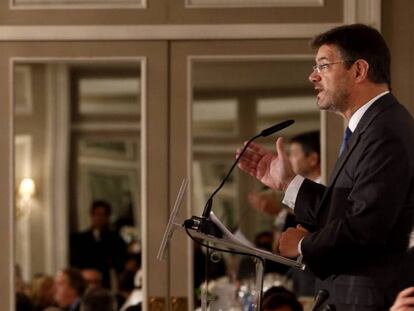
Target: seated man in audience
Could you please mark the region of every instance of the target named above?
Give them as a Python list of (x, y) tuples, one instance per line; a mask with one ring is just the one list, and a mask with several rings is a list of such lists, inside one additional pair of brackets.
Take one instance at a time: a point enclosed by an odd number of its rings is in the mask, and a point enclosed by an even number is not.
[(81, 272), (82, 276), (84, 279), (86, 283), (88, 289), (99, 288), (103, 287), (102, 286), (102, 273), (99, 271), (98, 270), (89, 268), (90, 269), (83, 269)]
[(102, 288), (90, 288), (86, 293), (82, 299), (81, 304), (81, 311), (117, 311), (117, 305), (116, 300), (113, 294), (109, 290)]
[(55, 295), (55, 300), (59, 307), (67, 311), (80, 311), (80, 304), (81, 298), (86, 288), (86, 284), (79, 270), (72, 268), (68, 268), (58, 272), (55, 281), (56, 290)]
[(34, 276), (31, 282), (29, 292), (29, 296), (34, 306), (33, 311), (44, 311), (45, 308), (56, 305), (54, 300), (55, 292), (55, 281), (53, 277), (45, 275), (38, 275)]
[[(309, 179), (320, 184), (321, 180), (320, 149), (320, 135), (319, 131), (312, 131), (295, 136), (290, 140), (289, 161), (291, 163), (293, 171), (297, 174)], [(263, 191), (261, 192), (253, 192), (249, 194), (249, 202), (253, 207), (262, 212), (270, 215), (277, 216), (281, 212), (283, 208), (281, 204), (282, 198), (278, 199), (278, 198), (274, 191)]]
[[(320, 147), (320, 135), (319, 131), (312, 131), (294, 136), (290, 141), (289, 160), (295, 173), (318, 183), (321, 183)], [(249, 194), (249, 202), (252, 207), (264, 213), (275, 216), (275, 244), (274, 249), (277, 249), (278, 240), (281, 233), (285, 231), (288, 227), (296, 227), (295, 217), (291, 210), (282, 206), (282, 197), (277, 195), (274, 191), (263, 191), (258, 193), (254, 192)], [(289, 273), (293, 280), (294, 288), (294, 292), (299, 296), (314, 296), (315, 279), (314, 275), (309, 271), (302, 271), (291, 269)]]
[(302, 306), (293, 293), (283, 287), (277, 287), (272, 287), (266, 291), (263, 295), (262, 310), (265, 311), (304, 311)]

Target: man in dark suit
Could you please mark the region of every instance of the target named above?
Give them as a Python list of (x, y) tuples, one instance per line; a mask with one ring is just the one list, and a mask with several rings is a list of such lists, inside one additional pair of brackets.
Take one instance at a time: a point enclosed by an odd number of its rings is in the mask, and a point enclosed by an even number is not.
[(385, 42), (379, 32), (368, 26), (357, 24), (335, 28), (314, 38), (312, 45), (317, 51), (314, 69), (309, 78), (317, 92), (317, 104), (319, 108), (340, 114), (348, 124), (335, 168), (326, 187), (294, 174), (283, 149), (283, 141), (280, 137), (276, 143), (276, 155), (255, 144), (248, 151), (239, 164), (240, 168), (254, 176), (271, 188), (285, 191), (284, 203), (294, 209), (299, 227), (287, 229), (280, 239), (279, 250), (282, 255), (294, 258), (301, 255), (305, 264), (320, 279), (316, 287), (328, 289), (331, 295), (328, 302), (335, 304), (338, 310), (386, 310), (392, 303), (398, 290), (407, 285), (405, 280), (414, 280), (407, 248), (413, 224), (414, 204), (414, 122), (411, 116), (390, 92), (390, 54)]
[(123, 270), (126, 257), (126, 245), (118, 233), (110, 228), (110, 224), (111, 206), (106, 201), (93, 201), (90, 212), (91, 218), (91, 228), (85, 231), (74, 234), (71, 238), (71, 265), (80, 269), (88, 269), (92, 268), (97, 270), (102, 273), (102, 282), (103, 286), (109, 288), (111, 284), (111, 269), (117, 274)]

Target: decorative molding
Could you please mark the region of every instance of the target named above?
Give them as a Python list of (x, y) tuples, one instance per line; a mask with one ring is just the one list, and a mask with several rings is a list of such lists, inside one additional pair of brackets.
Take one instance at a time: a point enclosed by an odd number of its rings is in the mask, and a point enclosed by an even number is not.
[[(19, 153), (20, 151), (22, 156), (21, 158), (21, 162), (16, 162), (17, 165), (21, 168), (21, 172), (22, 176), (19, 176), (22, 178), (31, 177), (32, 167), (31, 159), (32, 151), (32, 139), (31, 135), (27, 134), (17, 134), (15, 137), (15, 152), (17, 151), (16, 149), (19, 148)], [(20, 181), (21, 180), (17, 181), (16, 186)]]
[(381, 22), (381, 13), (382, 15), (381, 6), (381, 0), (371, 0), (369, 1), (358, 1), (357, 14), (357, 22), (360, 22), (368, 24), (380, 30), (382, 25)]
[(28, 115), (32, 114), (33, 110), (33, 97), (32, 82), (31, 67), (23, 65), (21, 66), (16, 66), (14, 69), (14, 76), (13, 81), (14, 85), (20, 82), (20, 93), (15, 93), (16, 89), (14, 87), (14, 102), (13, 100), (14, 113), (17, 115)]
[(85, 3), (85, 1), (73, 0), (10, 0), (9, 6), (11, 10), (61, 10), (63, 9), (68, 10), (72, 9), (81, 10), (118, 9), (147, 9), (147, 0), (109, 0), (111, 1), (103, 0), (90, 0)]
[(78, 164), (82, 166), (89, 167), (108, 167), (112, 169), (122, 169), (126, 170), (127, 169), (132, 171), (133, 170), (137, 170), (137, 161), (124, 161), (94, 157), (80, 156), (78, 159)]
[(76, 83), (78, 83), (78, 113), (83, 116), (112, 115), (116, 115), (139, 116), (140, 108), (139, 95), (142, 89), (141, 80), (139, 77), (124, 77), (102, 76), (98, 78), (94, 76), (83, 75), (82, 77), (78, 77)]
[[(323, 32), (340, 25), (358, 22), (368, 24), (380, 29), (381, 25), (381, 0), (366, 0), (362, 1), (352, 0), (343, 0), (343, 23), (313, 23), (259, 24), (191, 25), (140, 25), (134, 26), (124, 25), (76, 26), (0, 26), (0, 41), (40, 41), (61, 40), (65, 41), (76, 40), (180, 40), (205, 39), (266, 39), (289, 38), (312, 38), (315, 34)], [(208, 0), (198, 0), (204, 2)]]
[(326, 23), (304, 24), (241, 24), (219, 25), (165, 25), (121, 26), (7, 26), (0, 26), (0, 41), (51, 41), (56, 40), (65, 41), (78, 40), (82, 41), (87, 40), (114, 40), (118, 41), (129, 40), (181, 40), (204, 39), (265, 39), (288, 38), (309, 38), (318, 33), (326, 31), (334, 27), (342, 25), (341, 23)]
[[(30, 280), (32, 272), (31, 267), (31, 248), (30, 237), (31, 225), (29, 215), (24, 215), (20, 218), (15, 220), (15, 234), (16, 236), (15, 241), (19, 241), (15, 247), (15, 263), (20, 265), (21, 270), (24, 281)], [(32, 139), (31, 135), (15, 135), (15, 167), (16, 165), (14, 178), (16, 187), (18, 186), (22, 179), (27, 177), (31, 177), (32, 169), (32, 163), (31, 159), (32, 155)], [(19, 204), (17, 198), (15, 200), (15, 204)]]
[(119, 132), (126, 131), (141, 131), (141, 125), (139, 121), (133, 123), (129, 122), (130, 123), (124, 122), (113, 122), (109, 123), (106, 121), (93, 121), (86, 123), (73, 123), (71, 127), (72, 130), (80, 132), (97, 131), (105, 132), (110, 131), (114, 132), (115, 131)]
[(185, 8), (189, 9), (194, 8), (243, 8), (248, 7), (252, 8), (269, 7), (313, 7), (324, 6), (324, 0), (186, 0), (185, 4)]
[(364, 23), (372, 26), (380, 30), (381, 28), (381, 0), (358, 1), (356, 0), (346, 0), (343, 2), (344, 18), (343, 24), (361, 23)]
[(68, 240), (69, 232), (67, 214), (68, 216), (68, 186), (67, 182), (68, 178), (69, 152), (69, 125), (70, 115), (68, 70), (67, 65), (61, 64), (50, 64), (46, 70), (46, 84), (47, 128), (46, 132), (45, 187), (45, 217), (46, 221), (45, 232), (45, 260), (47, 273), (54, 274), (59, 269), (67, 266), (68, 262)]
[[(90, 187), (95, 179), (95, 182), (98, 174), (100, 180), (104, 179), (106, 182), (113, 181), (121, 179), (125, 182), (126, 180), (129, 187), (125, 190), (131, 191), (132, 198), (134, 203), (138, 202), (140, 195), (135, 189), (138, 189), (139, 183), (139, 169), (137, 169), (137, 164), (135, 161), (135, 168), (132, 164), (128, 165), (124, 165), (122, 163), (112, 166), (106, 161), (99, 161), (96, 163), (90, 163), (93, 161), (89, 161), (81, 163), (78, 160), (76, 168), (79, 172), (79, 176), (77, 181), (78, 185), (77, 210), (77, 230), (80, 231), (86, 230), (90, 225), (90, 205), (94, 198), (93, 196), (92, 189), (96, 190), (96, 189), (100, 184), (94, 184), (94, 187)], [(140, 226), (135, 223), (136, 228)], [(104, 199), (108, 200), (108, 198), (104, 198)], [(115, 210), (114, 213), (116, 215)]]

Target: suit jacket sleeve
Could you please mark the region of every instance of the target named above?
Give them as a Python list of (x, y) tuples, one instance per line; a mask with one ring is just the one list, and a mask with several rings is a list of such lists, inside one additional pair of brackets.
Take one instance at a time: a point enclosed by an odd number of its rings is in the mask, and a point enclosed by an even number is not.
[[(410, 232), (412, 212), (413, 207), (406, 203), (412, 182), (412, 170), (410, 156), (406, 146), (402, 141), (404, 137), (393, 135), (385, 129), (375, 132), (365, 133), (358, 151), (351, 155), (345, 165), (352, 165), (352, 170), (341, 169), (342, 178), (352, 184), (346, 191), (337, 190), (337, 193), (347, 194), (342, 197), (336, 198), (334, 193), (329, 200), (328, 206), (324, 206), (324, 201), (320, 208), (328, 210), (330, 214), (334, 208), (341, 215), (328, 216), (329, 221), (304, 239), (301, 246), (304, 259), (308, 266), (318, 277), (323, 279), (332, 274), (338, 274), (353, 271), (358, 267), (368, 267), (370, 263), (385, 254), (400, 251), (407, 247), (408, 237), (403, 236)], [(301, 216), (305, 220), (315, 220), (314, 208), (307, 212), (301, 208)], [(318, 204), (315, 196), (310, 204)], [(308, 188), (303, 188), (305, 193)]]
[(300, 224), (308, 230), (312, 232), (316, 230), (316, 217), (318, 209), (320, 205), (321, 200), (326, 189), (326, 187), (318, 183), (312, 181), (308, 179), (305, 179), (301, 186), (300, 190), (297, 196), (294, 210), (296, 218), (296, 222)]

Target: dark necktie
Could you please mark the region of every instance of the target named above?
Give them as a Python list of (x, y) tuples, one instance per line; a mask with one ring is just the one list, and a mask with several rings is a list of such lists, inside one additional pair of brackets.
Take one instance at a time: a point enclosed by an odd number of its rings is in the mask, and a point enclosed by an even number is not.
[(341, 156), (343, 152), (347, 149), (348, 145), (348, 142), (352, 134), (352, 131), (347, 127), (345, 131), (342, 143), (340, 147), (339, 156)]

